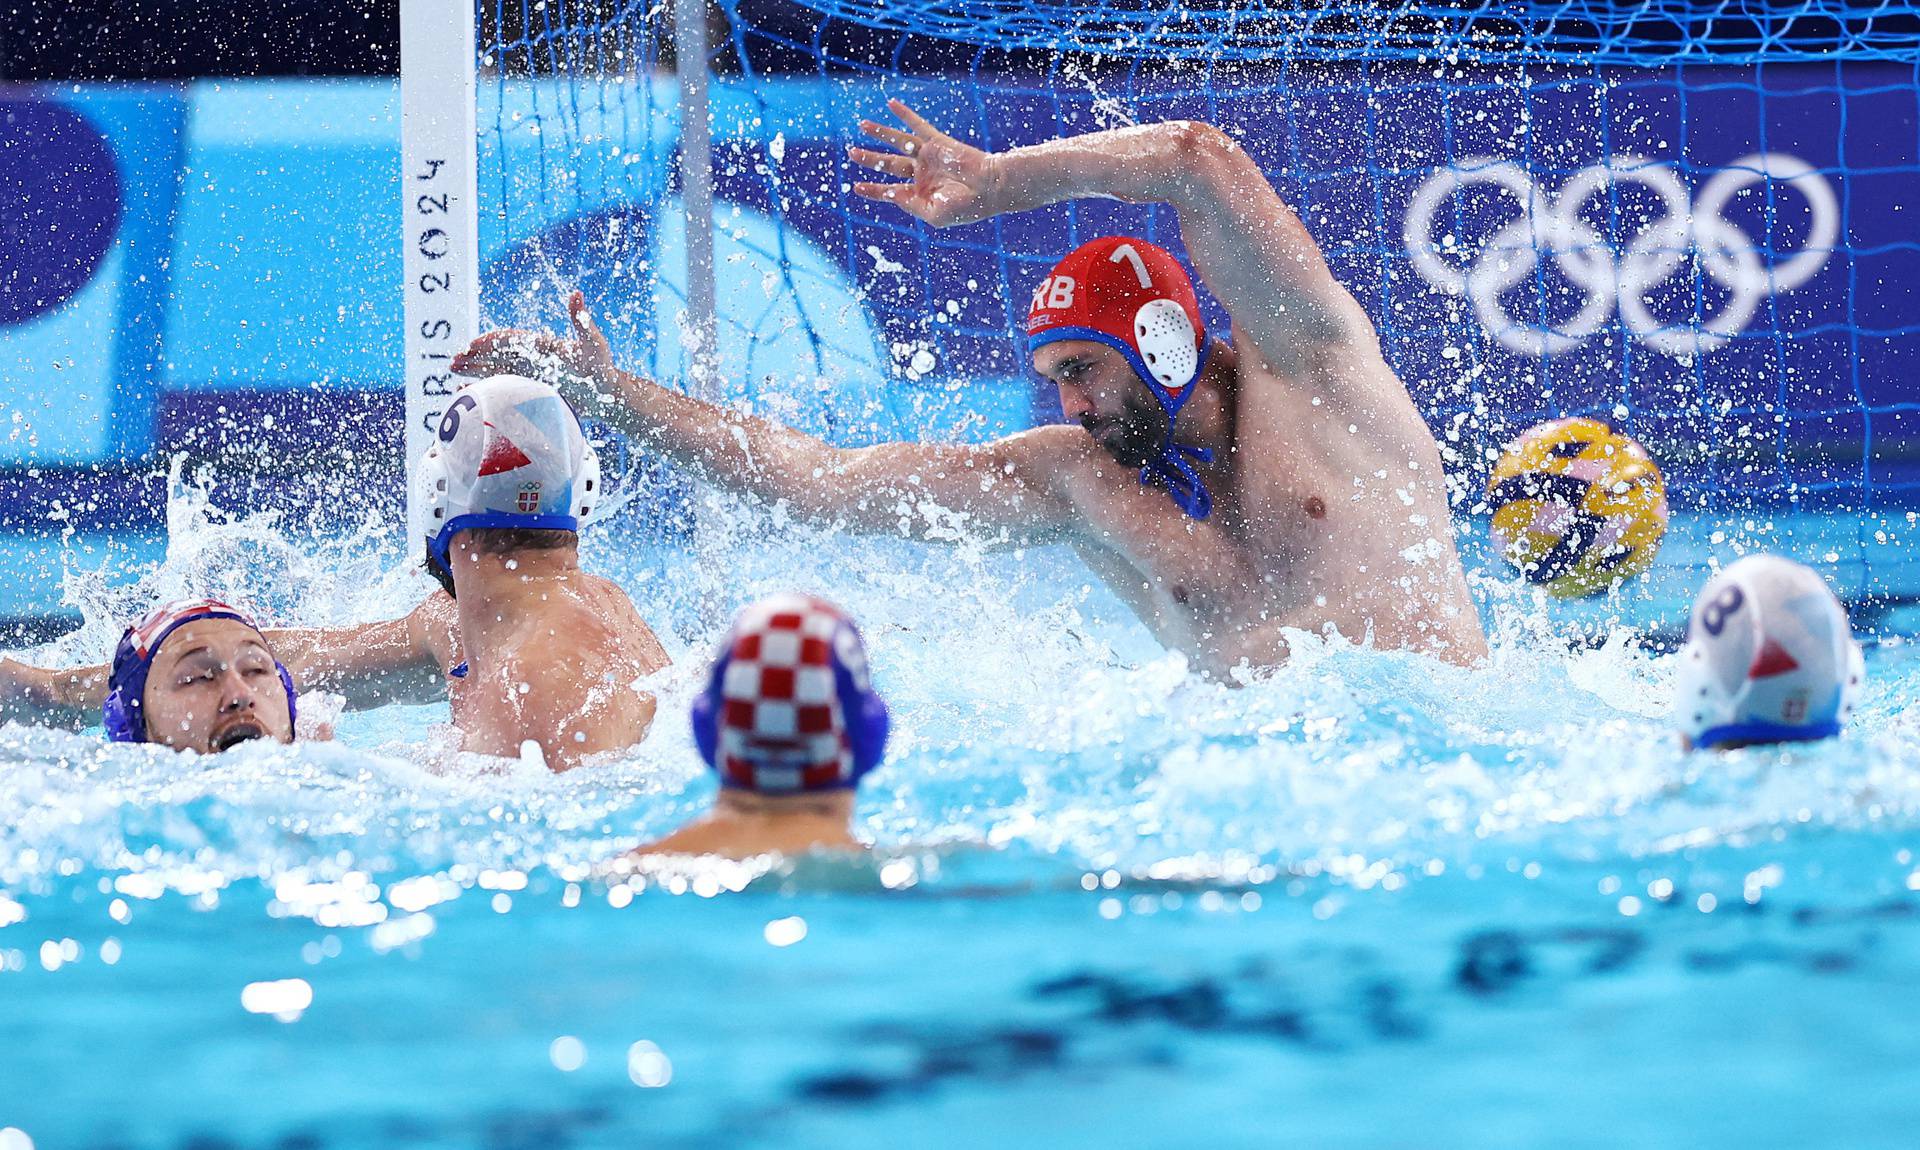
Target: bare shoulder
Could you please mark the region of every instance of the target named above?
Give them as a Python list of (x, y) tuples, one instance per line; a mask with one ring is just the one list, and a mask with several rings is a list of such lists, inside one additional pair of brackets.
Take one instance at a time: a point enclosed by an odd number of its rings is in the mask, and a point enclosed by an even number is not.
[(991, 446), (1009, 458), (1015, 458), (1060, 462), (1079, 454), (1092, 445), (1091, 437), (1082, 429), (1070, 424), (1044, 424), (995, 440)]
[(724, 857), (745, 857), (755, 852), (739, 852), (736, 836), (710, 818), (703, 818), (678, 829), (657, 840), (637, 846), (626, 857), (633, 859), (660, 856), (699, 856), (720, 855)]
[(410, 639), (416, 648), (430, 652), (437, 664), (443, 667), (450, 666), (459, 661), (459, 626), (457, 605), (451, 595), (442, 590), (434, 592), (410, 613), (406, 621)]
[(491, 667), (467, 733), (467, 749), (512, 756), (525, 739), (537, 740), (545, 750), (549, 766), (561, 771), (603, 751), (623, 749), (641, 741), (651, 727), (658, 706), (655, 696), (632, 685), (641, 670), (638, 663), (610, 662), (598, 644), (526, 640), (517, 644)]
[(1327, 431), (1363, 435), (1383, 432), (1396, 439), (1417, 428), (1423, 438), (1431, 438), (1406, 385), (1398, 376), (1371, 335), (1347, 341), (1295, 348), (1284, 357), (1272, 356), (1248, 334), (1236, 328), (1232, 341), (1239, 358), (1241, 404), (1253, 412), (1277, 406), (1279, 415), (1292, 425), (1305, 429), (1324, 422), (1339, 425)]
[(1098, 506), (1110, 504), (1113, 499), (1131, 497), (1138, 489), (1138, 468), (1131, 468), (1115, 460), (1082, 427), (1066, 424), (1051, 424), (1021, 434), (1032, 439), (1024, 448), (1037, 466), (1045, 466), (1054, 489), (1083, 516)]
[(588, 576), (588, 587), (593, 598), (606, 606), (607, 612), (601, 617), (613, 626), (616, 640), (629, 650), (647, 673), (667, 666), (671, 661), (656, 635), (632, 601), (627, 591), (616, 582), (599, 576)]

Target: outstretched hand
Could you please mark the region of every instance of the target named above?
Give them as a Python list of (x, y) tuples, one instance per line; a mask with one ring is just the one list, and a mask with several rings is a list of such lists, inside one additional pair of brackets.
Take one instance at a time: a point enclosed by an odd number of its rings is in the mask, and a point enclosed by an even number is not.
[(581, 411), (593, 415), (614, 401), (608, 393), (618, 376), (608, 341), (595, 324), (581, 292), (575, 290), (568, 299), (571, 339), (535, 330), (507, 329), (482, 334), (450, 362), (453, 373), (477, 377), (507, 374), (524, 376), (553, 384)]
[(868, 136), (892, 146), (894, 152), (849, 146), (849, 156), (863, 167), (908, 180), (904, 183), (857, 182), (852, 189), (861, 196), (894, 204), (925, 222), (941, 227), (974, 222), (998, 214), (999, 172), (996, 156), (952, 138), (898, 100), (890, 100), (887, 107), (912, 130), (905, 131), (864, 119), (859, 126)]

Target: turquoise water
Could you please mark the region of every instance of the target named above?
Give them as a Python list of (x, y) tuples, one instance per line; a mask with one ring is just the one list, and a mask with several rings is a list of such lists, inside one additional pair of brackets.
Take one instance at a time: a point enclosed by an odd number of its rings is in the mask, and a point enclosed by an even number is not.
[[(1616, 602), (1565, 612), (1480, 575), (1495, 655), (1474, 670), (1303, 635), (1293, 664), (1232, 688), (1194, 678), (1062, 552), (989, 555), (822, 537), (750, 516), (685, 548), (618, 533), (591, 539), (587, 561), (627, 585), (674, 655), (656, 735), (628, 756), (559, 777), (448, 752), (443, 706), (347, 716), (335, 745), (248, 748), (209, 761), (17, 726), (0, 730), (0, 1122), (0, 1147), (165, 1147), (1049, 1145), (1911, 1145), (1920, 965), (1920, 727), (1905, 705), (1920, 682), (1910, 646), (1883, 635), (1854, 727), (1831, 745), (1688, 756), (1664, 726), (1672, 659), (1606, 619), (1672, 620), (1694, 576), (1679, 563)], [(892, 760), (862, 794), (858, 821), (882, 851), (871, 864), (677, 870), (609, 884), (602, 863), (701, 809), (713, 791), (684, 726), (690, 678), (730, 609), (763, 590), (826, 590), (863, 620), (899, 729)], [(265, 569), (283, 619), (371, 619), (426, 591), (386, 536), (295, 544), (268, 520), (217, 514), (192, 490), (175, 500), (172, 553), (131, 583), (75, 576), (68, 592), (91, 623), (41, 656), (79, 658), (134, 591), (210, 587)]]

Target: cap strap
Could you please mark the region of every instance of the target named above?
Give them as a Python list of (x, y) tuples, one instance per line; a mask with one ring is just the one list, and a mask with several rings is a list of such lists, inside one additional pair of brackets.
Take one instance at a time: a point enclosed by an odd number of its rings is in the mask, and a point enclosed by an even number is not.
[(1162, 455), (1142, 468), (1140, 480), (1144, 485), (1157, 482), (1165, 488), (1176, 505), (1194, 520), (1206, 520), (1212, 508), (1212, 499), (1197, 471), (1183, 456), (1201, 463), (1211, 463), (1215, 456), (1211, 449), (1170, 442), (1163, 450)]

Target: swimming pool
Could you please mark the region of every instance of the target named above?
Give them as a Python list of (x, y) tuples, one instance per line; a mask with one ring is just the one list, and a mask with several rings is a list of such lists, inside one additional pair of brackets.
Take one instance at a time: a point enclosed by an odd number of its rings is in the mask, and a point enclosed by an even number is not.
[[(391, 708), (345, 720), (337, 745), (246, 748), (212, 762), (11, 727), (0, 738), (0, 1123), (38, 1147), (262, 1147), (714, 1145), (1453, 1145), (1908, 1144), (1919, 1107), (1907, 1088), (1920, 1046), (1909, 987), (1920, 968), (1920, 789), (1912, 649), (1882, 642), (1853, 728), (1832, 745), (1688, 757), (1664, 725), (1670, 659), (1618, 633), (1570, 645), (1567, 618), (1483, 580), (1496, 654), (1477, 670), (1304, 637), (1294, 664), (1235, 689), (1192, 678), (1064, 553), (982, 555), (832, 539), (746, 518), (692, 554), (617, 536), (592, 539), (587, 561), (627, 584), (674, 654), (656, 735), (623, 760), (557, 777), (448, 757), (433, 731), (445, 708)], [(674, 872), (609, 886), (597, 865), (700, 808), (712, 791), (684, 726), (688, 674), (736, 602), (786, 585), (829, 590), (863, 620), (900, 729), (893, 759), (863, 793), (859, 819), (884, 854), (873, 866)], [(413, 580), (375, 553), (305, 585), (318, 612), (368, 618)], [(175, 518), (199, 564), (251, 530)], [(325, 545), (285, 543), (319, 572), (339, 557)]]

